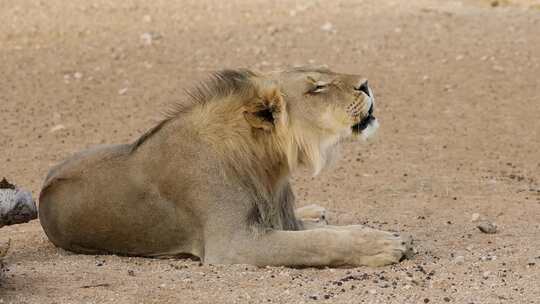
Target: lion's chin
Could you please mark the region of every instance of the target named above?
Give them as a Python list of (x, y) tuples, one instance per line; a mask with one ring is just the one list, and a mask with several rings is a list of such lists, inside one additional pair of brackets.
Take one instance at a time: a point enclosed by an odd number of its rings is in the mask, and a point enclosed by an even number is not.
[(364, 140), (366, 140), (374, 135), (379, 127), (379, 123), (377, 119), (375, 117), (365, 129), (361, 131), (361, 135)]
[(352, 133), (363, 138), (365, 140), (366, 140), (374, 135), (379, 127), (379, 123), (377, 119), (373, 116), (372, 117), (371, 115), (358, 124), (353, 126), (352, 129)]

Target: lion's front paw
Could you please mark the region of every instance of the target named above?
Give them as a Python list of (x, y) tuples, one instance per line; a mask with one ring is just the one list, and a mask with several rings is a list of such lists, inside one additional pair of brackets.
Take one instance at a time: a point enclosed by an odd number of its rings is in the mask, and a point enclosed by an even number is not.
[(412, 238), (408, 236), (399, 236), (398, 234), (367, 228), (356, 231), (351, 231), (353, 234), (353, 243), (354, 251), (351, 258), (352, 258), (353, 264), (374, 267), (382, 266), (397, 263), (403, 259), (412, 255)]

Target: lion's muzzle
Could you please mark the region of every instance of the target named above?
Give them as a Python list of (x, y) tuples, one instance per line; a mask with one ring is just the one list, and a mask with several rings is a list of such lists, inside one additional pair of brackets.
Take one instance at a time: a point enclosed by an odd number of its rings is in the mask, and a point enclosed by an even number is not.
[(376, 118), (372, 115), (373, 111), (373, 102), (369, 108), (368, 115), (363, 118), (360, 122), (352, 126), (353, 132), (355, 132), (359, 133), (366, 129), (370, 124), (376, 120)]
[(361, 92), (366, 95), (370, 103), (369, 105), (369, 109), (366, 116), (361, 119), (358, 123), (352, 126), (353, 133), (361, 133), (369, 127), (372, 126), (376, 128), (377, 122), (376, 118), (373, 116), (374, 104), (374, 98), (373, 93), (371, 89), (368, 84), (367, 80), (360, 83), (354, 90)]

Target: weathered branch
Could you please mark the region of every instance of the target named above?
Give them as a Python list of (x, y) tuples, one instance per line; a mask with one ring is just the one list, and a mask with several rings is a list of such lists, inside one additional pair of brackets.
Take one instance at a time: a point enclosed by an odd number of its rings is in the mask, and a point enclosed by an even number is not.
[(33, 200), (30, 192), (16, 187), (15, 185), (11, 184), (4, 178), (0, 182), (0, 228), (6, 225), (10, 225), (24, 223), (37, 218), (37, 210), (35, 202)]

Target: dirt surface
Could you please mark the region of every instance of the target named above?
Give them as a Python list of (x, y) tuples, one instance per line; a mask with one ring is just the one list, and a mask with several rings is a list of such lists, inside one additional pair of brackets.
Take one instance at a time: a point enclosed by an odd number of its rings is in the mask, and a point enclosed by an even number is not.
[[(376, 139), (366, 144), (345, 142), (341, 161), (313, 179), (308, 172), (298, 172), (294, 182), (299, 204), (318, 203), (333, 212), (332, 223), (344, 224), (363, 223), (373, 227), (410, 233), (415, 239), (418, 253), (413, 259), (385, 268), (317, 269), (259, 268), (244, 265), (226, 266), (200, 265), (195, 261), (76, 255), (56, 248), (48, 241), (37, 221), (0, 229), (0, 245), (12, 239), (0, 285), (0, 303), (476, 303), (540, 303), (540, 1), (392, 1), (388, 0), (292, 1), (222, 1), (0, 0), (0, 176), (32, 191), (35, 197), (49, 168), (74, 152), (98, 144), (131, 141), (155, 123), (168, 104), (185, 97), (183, 91), (218, 68), (241, 67), (270, 70), (297, 64), (326, 64), (335, 70), (362, 74), (369, 78), (378, 100), (376, 112), (382, 125)], [(496, 234), (483, 234), (471, 219), (479, 217), (497, 223)]]

